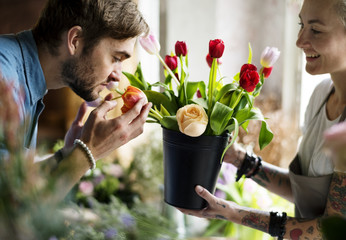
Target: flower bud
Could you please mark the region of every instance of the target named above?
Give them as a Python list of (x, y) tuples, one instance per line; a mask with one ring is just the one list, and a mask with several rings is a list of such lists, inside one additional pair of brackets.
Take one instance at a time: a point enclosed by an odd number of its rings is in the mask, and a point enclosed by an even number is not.
[(178, 64), (177, 56), (173, 56), (167, 55), (165, 57), (165, 62), (169, 68), (173, 71), (177, 68)]
[(211, 58), (218, 58), (222, 57), (224, 50), (224, 42), (220, 39), (216, 39), (214, 40), (210, 40), (209, 45), (209, 54)]
[[(206, 60), (209, 67), (211, 68), (213, 60), (213, 59), (209, 54), (209, 52), (206, 57)], [(222, 63), (221, 59), (219, 57), (217, 60), (218, 65), (221, 65)]]
[(114, 91), (118, 88), (119, 84), (120, 83), (115, 81), (111, 81), (106, 85), (108, 86), (106, 86), (108, 90), (113, 91)]
[(272, 67), (274, 64), (278, 59), (280, 55), (280, 51), (277, 48), (273, 47), (266, 47), (263, 51), (261, 55), (261, 58), (260, 63), (263, 67), (268, 68)]
[(272, 71), (273, 67), (265, 68), (264, 66), (261, 70), (262, 73), (264, 78), (268, 78), (270, 75)]
[(186, 56), (187, 54), (187, 47), (185, 42), (183, 41), (177, 41), (175, 45), (175, 52), (178, 57), (182, 55), (182, 56)]
[(133, 107), (141, 98), (145, 98), (148, 103), (146, 95), (139, 89), (133, 86), (128, 86), (122, 97), (124, 104), (121, 109), (122, 113), (125, 113)]
[(178, 109), (176, 116), (179, 128), (180, 131), (185, 134), (192, 137), (197, 137), (201, 135), (205, 132), (208, 122), (208, 117), (204, 109), (204, 108), (199, 105), (195, 104), (190, 104)]
[(258, 74), (256, 66), (255, 66), (252, 64), (244, 64), (241, 69), (240, 73), (240, 77), (239, 84), (242, 88), (248, 92), (253, 92), (256, 86), (259, 82), (259, 74)]
[(141, 45), (149, 54), (153, 55), (159, 53), (160, 49), (160, 45), (155, 36), (151, 33), (148, 36), (139, 38), (139, 41)]

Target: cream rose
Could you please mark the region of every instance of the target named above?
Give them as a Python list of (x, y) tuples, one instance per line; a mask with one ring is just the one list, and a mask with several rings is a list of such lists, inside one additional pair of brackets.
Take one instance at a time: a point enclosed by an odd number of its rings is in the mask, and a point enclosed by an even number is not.
[(180, 131), (185, 134), (192, 137), (197, 137), (203, 134), (206, 129), (208, 122), (208, 117), (203, 107), (200, 106), (196, 104), (190, 104), (178, 109), (176, 116), (179, 128)]

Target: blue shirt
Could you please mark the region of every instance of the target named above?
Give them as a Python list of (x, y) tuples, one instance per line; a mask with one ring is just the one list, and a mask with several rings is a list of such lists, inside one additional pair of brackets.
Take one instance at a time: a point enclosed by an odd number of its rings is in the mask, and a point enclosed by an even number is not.
[[(14, 86), (14, 95), (19, 105), (20, 115), (25, 131), (23, 147), (32, 149), (36, 148), (38, 119), (44, 107), (43, 98), (47, 91), (46, 83), (39, 59), (36, 43), (31, 31), (29, 30), (16, 34), (0, 35), (0, 73), (5, 81), (12, 82)], [(24, 101), (19, 99), (24, 97)]]

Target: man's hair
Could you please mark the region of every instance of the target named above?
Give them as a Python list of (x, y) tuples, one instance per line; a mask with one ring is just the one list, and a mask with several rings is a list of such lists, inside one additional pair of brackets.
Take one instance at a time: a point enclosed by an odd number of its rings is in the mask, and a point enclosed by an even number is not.
[(336, 10), (342, 21), (346, 29), (346, 0), (337, 0), (335, 6)]
[(105, 37), (110, 37), (119, 40), (123, 40), (136, 37), (142, 34), (148, 34), (150, 28), (137, 8), (136, 4), (130, 0), (48, 0), (48, 1), (37, 23), (33, 29), (33, 34), (38, 43), (47, 45), (53, 55), (57, 55), (57, 49), (61, 43), (62, 33), (68, 30), (74, 26), (80, 26), (82, 29), (82, 34), (85, 44), (85, 49), (91, 49), (101, 39)]

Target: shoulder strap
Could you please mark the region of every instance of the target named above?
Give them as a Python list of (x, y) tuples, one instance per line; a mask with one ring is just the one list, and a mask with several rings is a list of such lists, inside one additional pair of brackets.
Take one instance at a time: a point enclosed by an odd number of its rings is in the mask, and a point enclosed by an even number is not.
[(313, 118), (311, 119), (314, 119), (319, 113), (322, 109), (325, 104), (328, 100), (331, 95), (335, 92), (335, 90), (334, 85), (328, 94), (325, 98), (323, 102), (322, 102), (320, 106), (316, 112)]
[(346, 107), (345, 107), (343, 112), (340, 118), (339, 122), (341, 122), (345, 121), (346, 117)]

